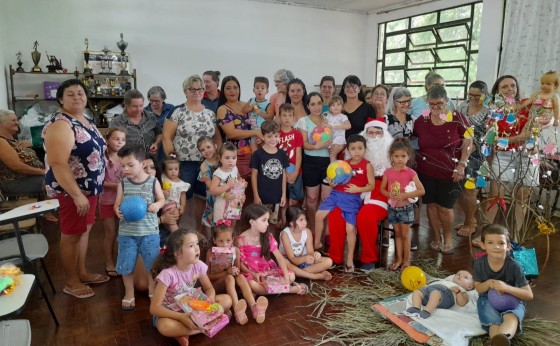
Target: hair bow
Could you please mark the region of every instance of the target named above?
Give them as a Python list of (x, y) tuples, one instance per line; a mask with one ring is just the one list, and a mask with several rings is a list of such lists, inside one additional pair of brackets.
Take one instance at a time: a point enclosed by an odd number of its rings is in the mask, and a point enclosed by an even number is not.
[(230, 227), (231, 225), (231, 220), (227, 219), (222, 219), (217, 221), (217, 226), (221, 226), (224, 225)]
[(165, 245), (161, 248), (160, 249), (160, 256), (162, 256), (166, 253), (166, 249), (167, 249)]

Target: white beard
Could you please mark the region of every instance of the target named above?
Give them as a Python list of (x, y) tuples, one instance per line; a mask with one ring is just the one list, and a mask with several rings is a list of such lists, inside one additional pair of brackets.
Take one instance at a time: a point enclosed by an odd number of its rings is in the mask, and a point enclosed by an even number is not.
[(366, 138), (367, 144), (367, 149), (365, 154), (365, 158), (371, 163), (374, 169), (374, 176), (382, 176), (384, 173), (384, 171), (392, 166), (389, 156), (389, 148), (393, 141), (392, 135), (385, 135), (378, 139)]

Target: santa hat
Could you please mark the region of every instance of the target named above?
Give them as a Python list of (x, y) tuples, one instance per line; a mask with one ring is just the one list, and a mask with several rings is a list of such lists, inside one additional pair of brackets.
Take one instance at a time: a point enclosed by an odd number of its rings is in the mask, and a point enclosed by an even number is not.
[(385, 132), (386, 132), (388, 128), (386, 123), (381, 119), (374, 119), (376, 120), (372, 120), (365, 124), (364, 129), (364, 133), (368, 131), (366, 130), (371, 127), (375, 127), (380, 128)]

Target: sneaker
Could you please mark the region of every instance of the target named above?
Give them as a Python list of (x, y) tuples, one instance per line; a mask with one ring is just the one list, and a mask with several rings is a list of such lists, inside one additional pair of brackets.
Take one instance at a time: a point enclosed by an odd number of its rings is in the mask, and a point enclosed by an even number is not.
[(382, 241), (382, 246), (385, 247), (389, 247), (390, 242), (389, 238), (383, 238)]
[(411, 240), (411, 244), (410, 249), (412, 251), (416, 251), (418, 250), (418, 246), (416, 241), (415, 240)]
[(370, 262), (372, 263), (364, 263), (360, 266), (360, 270), (364, 272), (368, 272), (374, 270), (376, 267), (376, 263), (374, 262)]

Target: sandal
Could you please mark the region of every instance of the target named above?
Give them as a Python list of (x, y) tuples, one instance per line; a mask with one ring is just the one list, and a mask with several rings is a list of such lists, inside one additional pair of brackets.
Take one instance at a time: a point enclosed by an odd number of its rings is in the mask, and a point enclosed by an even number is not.
[(454, 248), (453, 244), (445, 244), (441, 247), (440, 252), (443, 254), (453, 254), (454, 252)]
[(457, 235), (460, 236), (467, 237), (471, 235), (476, 232), (477, 226), (478, 225), (474, 224), (470, 226), (465, 225), (461, 225), (463, 226), (457, 230)]
[(240, 299), (237, 303), (234, 308), (234, 312), (235, 318), (238, 324), (243, 325), (247, 323), (248, 322), (248, 318), (246, 314), (247, 303), (244, 299)]
[(115, 269), (113, 269), (111, 270), (106, 268), (105, 271), (108, 277), (112, 278), (116, 278), (121, 277), (121, 275), (117, 273)]
[(390, 267), (389, 265), (389, 270), (394, 271), (399, 271), (401, 268), (401, 264), (393, 263), (393, 265), (392, 263)]
[(252, 309), (251, 307), (253, 317), (256, 321), (256, 322), (260, 324), (264, 322), (265, 320), (265, 316), (266, 310), (268, 306), (268, 301), (266, 297), (262, 296), (260, 296), (257, 300), (255, 304), (253, 304)]
[(86, 285), (84, 288), (71, 289), (66, 287), (63, 289), (63, 293), (72, 296), (76, 298), (82, 299), (91, 297), (95, 295), (95, 293), (90, 287)]
[(435, 251), (438, 252), (442, 251), (441, 250), (441, 243), (437, 243), (433, 241), (430, 244), (430, 248)]
[(480, 248), (482, 247), (482, 243), (481, 238), (480, 236), (476, 236), (478, 237), (473, 238), (471, 242), (473, 246)]
[(462, 223), (458, 224), (454, 227), (455, 230), (459, 230), (464, 227), (464, 224)]
[(353, 265), (346, 265), (345, 263), (344, 268), (344, 272), (349, 273), (354, 273), (355, 269), (355, 266)]
[(302, 283), (297, 283), (295, 282), (291, 285), (298, 288), (298, 290), (296, 293), (299, 295), (304, 295), (308, 293), (309, 293), (309, 288), (306, 284)]
[[(122, 303), (121, 306), (122, 310), (126, 311), (130, 311), (135, 309), (135, 305), (132, 304), (135, 304), (135, 298), (131, 298), (129, 299), (122, 299), (121, 302)], [(125, 306), (124, 304), (129, 304)]]

